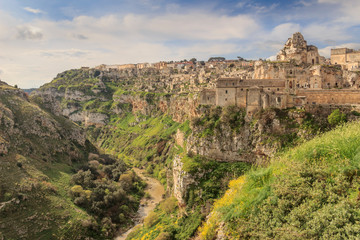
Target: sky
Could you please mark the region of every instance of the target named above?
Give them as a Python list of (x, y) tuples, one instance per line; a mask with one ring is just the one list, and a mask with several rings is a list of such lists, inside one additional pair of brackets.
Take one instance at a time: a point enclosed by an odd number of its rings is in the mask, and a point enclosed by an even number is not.
[(204, 60), (214, 56), (222, 56), (228, 59), (236, 59), (238, 55), (247, 59), (274, 58), (289, 37), (294, 33), (300, 31), (309, 44), (317, 46), (321, 55), (329, 57), (331, 48), (339, 47), (360, 48), (360, 0), (194, 0), (43, 0), (0, 0), (0, 79), (11, 85), (17, 85), (22, 88), (38, 87), (52, 80), (59, 72), (84, 66), (93, 67), (102, 64), (120, 64), (180, 60), (194, 58)]

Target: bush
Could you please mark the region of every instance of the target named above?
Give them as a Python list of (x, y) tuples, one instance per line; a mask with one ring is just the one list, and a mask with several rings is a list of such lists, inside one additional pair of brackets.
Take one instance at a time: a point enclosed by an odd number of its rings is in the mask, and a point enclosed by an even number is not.
[(167, 232), (162, 232), (162, 234), (161, 232), (155, 240), (168, 240), (172, 239), (172, 234)]
[(171, 213), (176, 209), (177, 205), (177, 199), (175, 197), (171, 197), (169, 198), (168, 198), (161, 203), (160, 207), (165, 213), (169, 214)]
[(144, 220), (144, 226), (148, 228), (152, 227), (153, 226), (159, 221), (159, 217), (158, 216), (155, 212), (151, 212)]
[(330, 124), (334, 126), (339, 124), (342, 123), (346, 122), (347, 119), (346, 114), (342, 113), (341, 113), (339, 109), (334, 110), (328, 117), (328, 120), (329, 124)]

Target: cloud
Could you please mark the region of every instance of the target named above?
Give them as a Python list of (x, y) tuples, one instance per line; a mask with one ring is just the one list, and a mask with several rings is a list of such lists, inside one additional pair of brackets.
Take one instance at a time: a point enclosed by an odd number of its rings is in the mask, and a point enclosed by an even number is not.
[(17, 38), (23, 40), (39, 40), (43, 38), (43, 33), (42, 35), (41, 29), (31, 26), (21, 26), (17, 28)]
[(324, 3), (337, 4), (342, 1), (336, 0), (318, 0), (318, 3), (323, 4)]
[(272, 29), (270, 36), (271, 40), (277, 40), (282, 41), (285, 43), (288, 38), (291, 37), (293, 33), (298, 32), (302, 29), (301, 28), (299, 24), (290, 22), (289, 23), (285, 23), (278, 25)]
[(45, 13), (43, 11), (39, 9), (35, 9), (30, 7), (25, 7), (24, 10), (27, 10), (25, 11), (35, 14)]
[(88, 37), (82, 34), (73, 34), (73, 37), (80, 40), (87, 40), (88, 38)]
[[(57, 73), (67, 69), (87, 66), (91, 67), (102, 64), (119, 64), (143, 62), (156, 62), (162, 60), (177, 60), (194, 57), (200, 60), (205, 60), (212, 56), (220, 55), (228, 58), (237, 56), (242, 56), (248, 59), (275, 55), (294, 32), (301, 31), (309, 44), (319, 45), (322, 52), (330, 51), (326, 46), (336, 46), (346, 41), (356, 42), (352, 38), (353, 34), (347, 26), (354, 26), (360, 22), (360, 1), (349, 6), (351, 1), (345, 0), (333, 5), (331, 0), (299, 0), (297, 4), (281, 8), (274, 4), (269, 3), (270, 10), (249, 0), (237, 1), (237, 9), (214, 9), (217, 5), (210, 0), (209, 6), (187, 8), (182, 4), (167, 3), (163, 0), (142, 0), (139, 7), (141, 11), (131, 12), (124, 9), (119, 13), (109, 12), (104, 15), (93, 16), (84, 14), (85, 9), (72, 7), (58, 7), (59, 15), (67, 18), (52, 20), (49, 13), (46, 19), (35, 15), (29, 20), (19, 19), (0, 9), (0, 38), (1, 54), (0, 63), (3, 79), (11, 84), (17, 84), (23, 88), (36, 87), (51, 80)], [(156, 6), (161, 6), (161, 11), (156, 10), (142, 11), (152, 3)], [(319, 15), (320, 9), (326, 9), (327, 14)], [(243, 12), (246, 7), (246, 14), (237, 12)]]
[(304, 26), (303, 32), (304, 36), (313, 41), (336, 41), (334, 42), (341, 41), (350, 40), (351, 36), (347, 33), (347, 29), (343, 26), (339, 24), (311, 24), (305, 27)]
[(90, 51), (88, 51), (77, 49), (67, 49), (63, 50), (48, 50), (40, 51), (40, 54), (46, 57), (53, 57), (57, 58), (62, 57), (74, 57), (78, 58), (80, 57), (84, 57), (90, 53)]
[(298, 1), (295, 5), (298, 5), (308, 7), (313, 5), (314, 3), (314, 1), (313, 0), (309, 1), (303, 0)]

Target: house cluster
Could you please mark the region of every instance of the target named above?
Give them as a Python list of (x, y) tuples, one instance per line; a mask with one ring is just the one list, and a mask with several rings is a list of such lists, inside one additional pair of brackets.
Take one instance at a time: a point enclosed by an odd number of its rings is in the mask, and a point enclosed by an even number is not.
[(174, 62), (174, 61), (167, 62), (163, 61), (155, 63), (144, 63), (130, 64), (114, 65), (110, 65), (102, 64), (94, 68), (102, 71), (123, 70), (130, 69), (128, 70), (135, 69), (153, 68), (164, 72), (168, 72), (174, 70), (178, 72), (184, 72), (184, 73), (193, 71), (204, 68), (208, 69), (212, 69), (216, 68), (222, 70), (228, 68), (229, 66), (234, 67), (250, 67), (254, 65), (254, 61), (247, 61), (243, 59), (241, 60), (226, 60), (222, 57), (212, 57), (206, 62), (193, 60), (195, 61), (178, 61)]
[[(318, 50), (315, 46), (308, 46), (301, 33), (295, 33), (286, 43), (284, 47), (277, 56), (278, 61), (274, 62), (257, 61), (254, 66), (254, 70), (251, 77), (247, 78), (225, 77), (218, 78), (215, 88), (202, 90), (200, 97), (200, 103), (220, 106), (235, 105), (246, 108), (248, 114), (250, 115), (256, 111), (270, 107), (284, 108), (295, 107), (304, 107), (307, 105), (325, 105), (329, 106), (344, 105), (349, 105), (355, 108), (360, 106), (360, 73), (354, 70), (360, 70), (353, 66), (358, 66), (360, 53), (356, 51), (348, 49), (333, 49), (331, 52), (331, 62), (335, 65), (325, 65), (325, 59), (319, 55)], [(341, 64), (342, 68), (336, 67)]]

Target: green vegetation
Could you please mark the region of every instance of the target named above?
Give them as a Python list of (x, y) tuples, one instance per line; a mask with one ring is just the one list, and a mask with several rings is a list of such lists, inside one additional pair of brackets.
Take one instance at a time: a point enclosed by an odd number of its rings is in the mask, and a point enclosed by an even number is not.
[(339, 124), (342, 123), (346, 122), (347, 118), (345, 113), (341, 113), (339, 109), (334, 110), (328, 117), (328, 120), (329, 124), (333, 125), (334, 126)]
[(203, 113), (201, 117), (193, 119), (192, 124), (195, 127), (201, 129), (198, 134), (199, 137), (206, 137), (215, 135), (216, 130), (219, 131), (221, 125), (230, 126), (231, 130), (236, 131), (234, 132), (239, 132), (241, 128), (245, 125), (245, 116), (246, 114), (245, 109), (232, 105), (233, 106), (228, 106), (223, 108), (217, 107), (203, 106)]
[(175, 198), (171, 197), (163, 201), (156, 210), (145, 219), (143, 227), (140, 227), (130, 234), (127, 239), (140, 239), (143, 237), (147, 239), (161, 239), (166, 236), (169, 239), (188, 239), (196, 233), (198, 227), (208, 214), (212, 203), (224, 193), (230, 180), (240, 176), (250, 169), (251, 165), (243, 162), (229, 163), (223, 163), (206, 159), (199, 156), (191, 157), (188, 156), (186, 161), (192, 161), (197, 164), (196, 169), (193, 173), (194, 183), (190, 185), (185, 198), (186, 203), (186, 207), (178, 208), (176, 202)]
[(254, 169), (238, 179), (230, 182), (230, 189), (224, 197), (216, 202), (211, 217), (200, 230), (202, 239), (212, 239), (219, 227), (220, 222), (224, 221), (225, 225), (222, 229), (229, 239), (248, 238), (264, 239), (268, 238), (289, 239), (359, 239), (359, 229), (360, 217), (358, 197), (360, 182), (359, 172), (360, 168), (359, 148), (360, 140), (360, 122), (355, 122), (340, 127), (288, 151), (278, 158), (273, 160), (268, 167)]
[[(80, 236), (91, 236), (91, 230), (86, 227), (86, 223), (94, 221), (93, 217), (77, 207), (71, 200), (68, 192), (70, 188), (69, 183), (74, 167), (86, 161), (89, 152), (94, 150), (93, 146), (82, 138), (81, 130), (75, 125), (62, 117), (57, 117), (42, 110), (37, 106), (27, 100), (26, 96), (16, 91), (3, 92), (0, 96), (1, 105), (0, 110), (0, 138), (1, 144), (8, 145), (8, 151), (2, 152), (0, 158), (1, 165), (0, 172), (1, 177), (0, 190), (0, 227), (1, 237), (8, 239), (80, 239)], [(6, 90), (13, 90), (11, 87)]]
[(179, 150), (174, 147), (174, 141), (171, 136), (179, 129), (187, 136), (192, 132), (189, 126), (189, 121), (182, 123), (174, 122), (170, 117), (165, 115), (156, 117), (151, 117), (139, 114), (135, 115), (131, 113), (121, 116), (112, 115), (109, 123), (106, 127), (101, 129), (93, 127), (87, 129), (94, 142), (98, 142), (98, 145), (108, 153), (117, 156), (121, 159), (136, 166), (141, 166), (146, 168), (148, 172), (157, 178), (165, 185), (166, 183), (166, 176), (165, 165), (170, 169), (174, 154)]
[(113, 159), (107, 156), (94, 157), (87, 165), (83, 166), (76, 174), (72, 176), (71, 181), (73, 185), (70, 191), (71, 196), (75, 204), (81, 207), (94, 217), (97, 223), (92, 223), (91, 226), (97, 238), (112, 238), (120, 227), (126, 227), (132, 224), (131, 217), (135, 215), (139, 205), (139, 201), (144, 194), (143, 190), (146, 185), (141, 180), (134, 172), (129, 170), (128, 166), (123, 161)]

